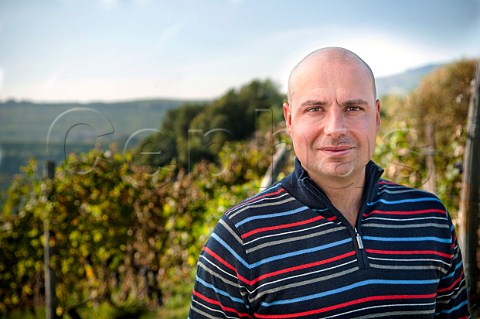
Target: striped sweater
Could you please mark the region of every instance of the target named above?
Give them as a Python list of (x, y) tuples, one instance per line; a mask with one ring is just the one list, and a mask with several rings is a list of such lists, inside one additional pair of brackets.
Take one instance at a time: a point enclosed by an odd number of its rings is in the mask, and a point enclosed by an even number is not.
[(381, 179), (382, 170), (371, 161), (367, 166), (367, 182), (356, 226), (352, 227), (296, 161), (295, 172), (270, 188), (228, 210), (222, 217), (202, 251), (199, 259), (189, 318), (300, 318), (469, 318), (465, 281), (460, 252), (452, 223), (448, 213), (438, 198), (429, 193), (395, 184)]

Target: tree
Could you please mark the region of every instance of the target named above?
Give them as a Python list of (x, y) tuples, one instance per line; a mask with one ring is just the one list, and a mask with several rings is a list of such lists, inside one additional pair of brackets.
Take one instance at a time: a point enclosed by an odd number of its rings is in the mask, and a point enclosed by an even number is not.
[(480, 66), (477, 65), (476, 76), (473, 88), (473, 94), (470, 103), (467, 121), (467, 138), (464, 162), (464, 171), (460, 205), (459, 228), (459, 236), (464, 258), (467, 286), (471, 300), (470, 306), (472, 314), (476, 316), (477, 307), (475, 306), (477, 302), (478, 278), (477, 252), (478, 248), (478, 220), (480, 211), (480, 168), (478, 165), (480, 158), (480, 128), (479, 124), (480, 120)]
[[(76, 309), (106, 303), (122, 308), (133, 302), (144, 308), (157, 308), (170, 296), (188, 287), (193, 281), (193, 272), (198, 254), (213, 226), (226, 209), (258, 191), (259, 180), (269, 164), (268, 152), (272, 146), (271, 140), (262, 139), (258, 141), (226, 143), (218, 154), (219, 163), (198, 162), (188, 174), (184, 169), (172, 170), (166, 165), (154, 173), (133, 163), (130, 154), (120, 154), (113, 148), (105, 152), (94, 150), (80, 156), (71, 155), (68, 160), (58, 166), (54, 180), (50, 182), (38, 178), (36, 161), (32, 161), (24, 170), (26, 174), (16, 178), (9, 191), (9, 196), (0, 219), (0, 315), (16, 309), (35, 308), (44, 303), (43, 282), (43, 221), (48, 217), (52, 239), (49, 244), (55, 248), (51, 263), (57, 277), (58, 314), (73, 313)], [(53, 193), (51, 200), (46, 196)]]
[[(107, 302), (119, 307), (129, 302), (132, 297), (145, 306), (159, 306), (178, 281), (184, 280), (182, 273), (188, 278), (190, 266), (185, 252), (195, 239), (190, 237), (192, 224), (201, 216), (195, 205), (202, 205), (202, 201), (185, 202), (183, 194), (190, 190), (175, 186), (184, 183), (183, 175), (174, 177), (175, 172), (168, 169), (161, 169), (154, 174), (131, 164), (128, 153), (125, 159), (113, 149), (103, 153), (98, 150), (93, 150), (79, 157), (72, 156), (58, 167), (55, 178), (50, 184), (34, 177), (37, 163), (31, 162), (26, 171), (31, 173), (17, 178), (10, 190), (10, 194), (0, 219), (1, 228), (0, 241), (3, 248), (0, 263), (1, 294), (0, 313), (27, 306), (32, 308), (42, 303), (43, 277), (42, 229), (45, 218), (49, 218), (51, 237), (50, 245), (55, 247), (51, 262), (57, 278), (58, 314), (88, 304)], [(54, 194), (51, 201), (45, 195), (50, 192)], [(180, 209), (178, 203), (185, 206)]]
[[(444, 66), (437, 69), (423, 79), (418, 87), (404, 99), (389, 98), (384, 105), (387, 117), (391, 125), (390, 130), (410, 130), (409, 138), (400, 142), (410, 144), (408, 151), (413, 161), (406, 165), (416, 174), (409, 174), (408, 178), (400, 178), (400, 181), (416, 187), (422, 187), (431, 174), (437, 174), (437, 193), (454, 215), (458, 211), (461, 183), (461, 166), (466, 138), (465, 125), (471, 93), (470, 84), (475, 74), (475, 60), (462, 60)], [(435, 147), (434, 156), (436, 168), (434, 172), (428, 171), (426, 164), (426, 158), (428, 151), (431, 146), (426, 135), (426, 128), (431, 125), (435, 128), (434, 141)], [(397, 163), (402, 163), (401, 159), (393, 161)], [(387, 130), (382, 136), (390, 134)], [(388, 169), (389, 164), (385, 163)]]
[(188, 135), (190, 123), (193, 119), (204, 111), (206, 104), (191, 104), (187, 103), (178, 108), (168, 110), (163, 119), (158, 133), (153, 134), (142, 141), (136, 151), (134, 157), (134, 161), (141, 164), (156, 168), (164, 165), (175, 159), (181, 167), (187, 167), (188, 163), (188, 154), (184, 150), (188, 150)]
[(175, 158), (179, 166), (190, 169), (196, 163), (202, 160), (217, 161), (219, 152), (226, 142), (239, 141), (251, 138), (257, 129), (270, 130), (283, 118), (282, 107), (283, 95), (279, 93), (277, 86), (270, 80), (254, 80), (238, 89), (230, 89), (224, 95), (205, 105), (185, 105), (177, 109), (169, 111), (158, 133), (148, 138), (141, 143), (142, 147), (137, 152), (137, 158), (139, 152), (149, 152), (153, 155), (142, 157), (147, 165), (163, 165)]

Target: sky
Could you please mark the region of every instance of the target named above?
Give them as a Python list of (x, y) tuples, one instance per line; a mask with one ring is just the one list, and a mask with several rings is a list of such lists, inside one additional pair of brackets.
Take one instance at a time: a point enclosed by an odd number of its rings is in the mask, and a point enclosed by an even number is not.
[(392, 75), (413, 68), (432, 63), (444, 63), (464, 58), (480, 58), (480, 0), (340, 0), (180, 0), (0, 0), (0, 102), (10, 99), (40, 102), (104, 102), (159, 98), (192, 99), (212, 99), (220, 96), (230, 89), (240, 87), (255, 79), (272, 79), (284, 93), (289, 73), (298, 61), (311, 51), (326, 46), (340, 46), (354, 51), (369, 64), (377, 77)]

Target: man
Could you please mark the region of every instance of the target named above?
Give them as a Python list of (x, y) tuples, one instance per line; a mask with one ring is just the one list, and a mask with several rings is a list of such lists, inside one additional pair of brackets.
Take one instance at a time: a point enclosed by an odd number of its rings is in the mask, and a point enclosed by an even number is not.
[(200, 255), (189, 318), (458, 318), (468, 318), (468, 304), (460, 252), (451, 220), (443, 204), (432, 194), (379, 179), (383, 171), (371, 161), (380, 122), (380, 102), (376, 98), (375, 82), (371, 68), (354, 53), (342, 48), (324, 48), (309, 54), (293, 70), (289, 78), (288, 103), (284, 103), (284, 116), (297, 158), (294, 172), (270, 188), (230, 209), (222, 217)]

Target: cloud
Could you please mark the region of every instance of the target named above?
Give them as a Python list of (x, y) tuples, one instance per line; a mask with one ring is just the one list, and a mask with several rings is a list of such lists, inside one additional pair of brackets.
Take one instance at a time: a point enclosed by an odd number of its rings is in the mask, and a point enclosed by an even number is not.
[[(255, 39), (255, 43), (250, 46), (264, 52), (266, 56), (272, 50), (271, 56), (276, 57), (272, 59), (277, 66), (276, 71), (272, 71), (272, 76), (279, 76), (282, 80), (287, 78), (289, 70), (308, 53), (321, 47), (336, 46), (344, 47), (356, 53), (370, 65), (377, 76), (384, 76), (402, 72), (409, 68), (415, 67), (425, 64), (448, 60), (449, 55), (445, 52), (435, 43), (430, 43), (416, 39), (400, 33), (384, 32), (368, 26), (353, 28), (347, 26), (337, 25), (327, 25), (292, 29), (279, 31), (274, 34)], [(285, 49), (285, 43), (295, 43), (295, 45)], [(281, 57), (273, 52), (282, 52)]]

